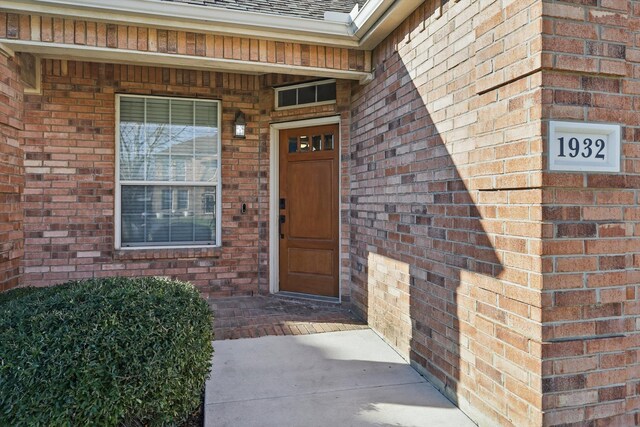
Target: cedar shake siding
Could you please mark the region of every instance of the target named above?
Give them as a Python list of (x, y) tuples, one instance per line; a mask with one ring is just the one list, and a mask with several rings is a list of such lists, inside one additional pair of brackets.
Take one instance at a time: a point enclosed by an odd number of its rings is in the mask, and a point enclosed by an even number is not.
[(41, 42), (59, 46), (92, 47), (151, 53), (168, 54), (215, 59), (235, 60), (259, 63), (297, 66), (349, 71), (370, 71), (370, 65), (366, 51), (353, 49), (269, 40), (172, 30), (159, 29), (139, 26), (106, 23), (55, 17), (0, 12), (0, 38), (15, 39), (27, 42)]

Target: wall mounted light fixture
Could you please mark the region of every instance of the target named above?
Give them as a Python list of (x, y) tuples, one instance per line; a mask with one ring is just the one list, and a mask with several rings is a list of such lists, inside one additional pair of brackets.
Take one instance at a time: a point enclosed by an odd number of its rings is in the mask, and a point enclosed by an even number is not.
[(244, 113), (240, 112), (239, 110), (235, 117), (234, 128), (234, 138), (245, 138), (246, 134), (246, 121)]

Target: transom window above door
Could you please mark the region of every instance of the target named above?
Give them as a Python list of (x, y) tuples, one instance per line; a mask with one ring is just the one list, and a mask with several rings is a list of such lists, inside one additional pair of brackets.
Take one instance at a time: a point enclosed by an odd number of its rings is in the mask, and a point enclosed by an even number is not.
[(220, 246), (220, 108), (219, 101), (145, 96), (117, 95), (117, 163), (116, 248), (183, 247)]
[(291, 85), (275, 88), (275, 108), (278, 110), (319, 105), (334, 104), (336, 101), (336, 80), (325, 80)]

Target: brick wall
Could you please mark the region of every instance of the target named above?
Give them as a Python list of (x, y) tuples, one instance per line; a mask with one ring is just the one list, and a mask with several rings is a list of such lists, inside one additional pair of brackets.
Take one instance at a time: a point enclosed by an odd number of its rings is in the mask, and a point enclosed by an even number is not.
[(640, 280), (640, 221), (639, 194), (640, 152), (638, 148), (640, 135), (640, 2), (623, 0), (594, 2), (544, 1), (543, 43), (545, 62), (550, 68), (543, 76), (543, 116), (545, 123), (549, 120), (572, 120), (623, 124), (622, 173), (616, 174), (547, 173), (544, 178), (543, 217), (547, 234), (543, 244), (543, 316), (544, 360), (543, 364), (544, 420), (546, 425), (638, 425), (640, 421), (640, 349), (638, 287)]
[[(373, 53), (376, 77), (372, 85), (354, 90), (352, 154), (352, 268), (354, 302), (379, 332), (417, 365), (479, 423), (490, 425), (639, 425), (640, 387), (637, 291), (639, 281), (638, 162), (640, 71), (640, 4), (636, 1), (580, 1), (427, 2)], [(550, 119), (621, 123), (623, 127), (622, 174), (547, 173), (543, 149)]]
[[(256, 200), (258, 137), (252, 130), (246, 140), (230, 140), (231, 128), (236, 109), (241, 108), (250, 118), (258, 113), (257, 96), (258, 82), (256, 77), (117, 65), (45, 60), (43, 65), (42, 95), (26, 96), (25, 133), (25, 284), (44, 285), (73, 279), (121, 274), (128, 275), (168, 275), (192, 281), (208, 292), (224, 294), (257, 292), (258, 212), (252, 205)], [(115, 119), (115, 92), (125, 93), (222, 98), (223, 172), (223, 249), (114, 251)], [(240, 217), (240, 206), (245, 201), (249, 207), (248, 213)]]
[(23, 155), (21, 134), (23, 123), (23, 86), (20, 80), (18, 66), (14, 60), (0, 54), (0, 292), (19, 285), (20, 278), (20, 264), (23, 254), (23, 232), (22, 227), (23, 213), (21, 205), (21, 199), (24, 183)]
[[(51, 60), (44, 60), (43, 65), (42, 95), (26, 95), (25, 134), (25, 238), (24, 283), (31, 285), (47, 285), (73, 279), (114, 275), (166, 275), (194, 282), (203, 292), (216, 296), (268, 292), (268, 230), (269, 124), (272, 120), (287, 121), (301, 118), (341, 114), (348, 119), (349, 83), (339, 82), (339, 104), (290, 110), (285, 113), (273, 112), (273, 83), (289, 81), (279, 76), (257, 76), (134, 66)], [(115, 93), (184, 96), (222, 100), (222, 249), (151, 250), (114, 251), (115, 119)], [(246, 114), (248, 128), (246, 140), (232, 139), (232, 123), (239, 108)], [(241, 214), (241, 203), (247, 203), (248, 213)]]
[(541, 64), (541, 5), (535, 1), (431, 1), (426, 2), (373, 52), (374, 81), (367, 86), (353, 86), (351, 157), (351, 195), (352, 295), (355, 306), (368, 318), (368, 322), (476, 421), (482, 425), (536, 426), (542, 424), (541, 307), (542, 270), (540, 255), (543, 234), (541, 177), (542, 155), (541, 116), (542, 83)]

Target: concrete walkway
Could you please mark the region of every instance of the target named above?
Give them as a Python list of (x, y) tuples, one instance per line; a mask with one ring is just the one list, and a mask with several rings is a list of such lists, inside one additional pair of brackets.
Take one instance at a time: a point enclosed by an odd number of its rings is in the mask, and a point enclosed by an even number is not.
[(205, 427), (231, 426), (235, 427), (336, 426), (430, 426), (470, 427), (474, 425), (467, 417), (416, 372), (390, 347), (370, 329), (295, 336), (266, 336), (261, 338), (215, 341), (212, 375), (206, 386), (205, 405)]

